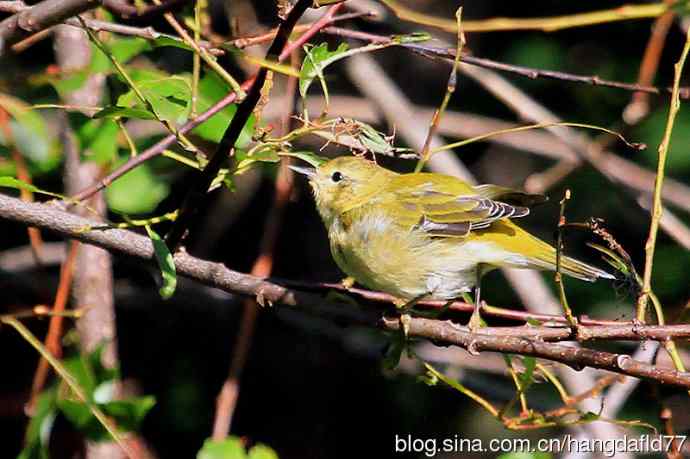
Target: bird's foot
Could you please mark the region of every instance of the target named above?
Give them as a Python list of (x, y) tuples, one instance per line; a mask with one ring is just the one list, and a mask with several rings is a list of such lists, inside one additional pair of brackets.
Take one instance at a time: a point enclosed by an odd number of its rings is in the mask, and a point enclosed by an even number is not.
[(483, 327), (487, 326), (481, 317), (480, 313), (481, 305), (475, 308), (469, 321), (467, 326), (472, 334), (476, 332)]
[(476, 356), (480, 354), (479, 350), (477, 348), (477, 341), (473, 339), (470, 342), (466, 349), (471, 355)]
[(350, 290), (354, 285), (356, 281), (354, 277), (349, 276), (344, 278), (343, 278), (340, 283), (343, 287), (346, 290)]

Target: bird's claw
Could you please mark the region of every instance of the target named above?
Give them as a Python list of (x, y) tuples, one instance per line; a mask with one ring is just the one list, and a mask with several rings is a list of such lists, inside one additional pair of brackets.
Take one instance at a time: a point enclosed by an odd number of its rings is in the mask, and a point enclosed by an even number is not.
[(469, 321), (467, 325), (471, 333), (475, 333), (480, 329), (485, 326), (480, 314), (480, 308), (475, 308)]
[(477, 348), (477, 340), (472, 339), (474, 340), (471, 340), (466, 349), (471, 355), (476, 356), (480, 354), (479, 350)]

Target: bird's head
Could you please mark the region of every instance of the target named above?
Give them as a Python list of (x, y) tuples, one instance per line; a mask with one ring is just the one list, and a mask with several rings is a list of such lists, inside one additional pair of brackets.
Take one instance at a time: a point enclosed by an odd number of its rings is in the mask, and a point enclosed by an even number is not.
[(368, 199), (372, 194), (381, 189), (387, 180), (395, 173), (379, 166), (373, 162), (360, 157), (348, 156), (342, 156), (329, 161), (316, 168), (289, 166), (295, 171), (307, 176), (315, 197), (317, 207), (324, 220), (328, 222), (338, 215), (361, 204), (363, 200)]

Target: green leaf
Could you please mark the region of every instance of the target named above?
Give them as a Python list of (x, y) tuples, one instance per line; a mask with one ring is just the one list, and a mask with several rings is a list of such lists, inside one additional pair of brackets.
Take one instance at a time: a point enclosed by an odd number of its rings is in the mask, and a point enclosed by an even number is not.
[(523, 362), (525, 368), (523, 372), (519, 374), (520, 387), (525, 391), (534, 381), (534, 370), (536, 365), (536, 361), (535, 357), (530, 356), (526, 356), (522, 358)]
[(279, 155), (284, 156), (292, 157), (300, 159), (308, 163), (314, 167), (318, 167), (328, 161), (328, 159), (320, 156), (315, 153), (308, 151), (294, 151), (290, 152), (280, 152)]
[(100, 164), (111, 162), (116, 158), (118, 148), (117, 139), (119, 128), (116, 122), (110, 119), (103, 119), (100, 125), (97, 133), (89, 145), (83, 146), (83, 150), (86, 156)]
[(89, 359), (86, 355), (78, 354), (63, 360), (63, 365), (68, 372), (76, 381), (79, 386), (88, 394), (92, 394), (99, 383), (96, 378), (96, 375)]
[(8, 176), (2, 176), (0, 179), (0, 187), (5, 187), (24, 190), (29, 191), (34, 193), (38, 193), (41, 191), (37, 187), (33, 185), (20, 180), (14, 177)]
[[(119, 213), (128, 214), (143, 214), (153, 211), (156, 207), (169, 193), (169, 188), (168, 184), (154, 174), (148, 164), (145, 163), (138, 166), (126, 174), (115, 181), (106, 188), (106, 196), (109, 207)], [(124, 163), (123, 159), (118, 165)]]
[[(168, 121), (174, 124), (183, 123), (187, 120), (191, 107), (190, 103), (191, 97), (191, 87), (186, 78), (179, 76), (171, 76), (161, 72), (146, 70), (134, 70), (130, 72), (130, 76), (143, 96), (151, 105), (155, 113), (160, 119)], [(147, 111), (147, 107), (140, 100), (133, 89), (118, 97), (117, 107), (127, 107)]]
[(305, 98), (309, 88), (315, 78), (318, 77), (321, 83), (327, 105), (328, 105), (328, 93), (323, 74), (325, 67), (343, 57), (344, 53), (349, 49), (347, 43), (340, 43), (335, 51), (328, 51), (328, 43), (322, 43), (317, 46), (311, 48), (307, 47), (304, 48), (306, 54), (300, 71), (299, 86), (300, 95)]
[(85, 159), (93, 160), (100, 164), (105, 164), (111, 162), (115, 159), (118, 148), (117, 139), (119, 128), (117, 124), (114, 120), (105, 118), (99, 119), (91, 119), (79, 113), (74, 113), (69, 116), (71, 126), (72, 126), (80, 144), (80, 148), (84, 155)]
[(162, 274), (163, 285), (159, 291), (160, 294), (163, 299), (168, 299), (173, 295), (177, 284), (176, 269), (174, 263), (173, 257), (164, 241), (160, 237), (149, 225), (145, 225), (145, 228), (153, 244), (156, 259)]
[(244, 447), (240, 439), (236, 437), (228, 437), (227, 439), (220, 441), (215, 441), (211, 439), (206, 439), (201, 449), (197, 454), (197, 459), (246, 459), (247, 457)]
[(45, 195), (53, 197), (60, 199), (67, 199), (66, 197), (60, 194), (54, 193), (48, 191), (42, 190), (31, 184), (22, 181), (14, 177), (10, 176), (0, 176), (0, 187), (5, 187), (17, 189), (23, 189), (29, 191), (33, 193)]
[(120, 378), (119, 368), (113, 368), (105, 367), (103, 363), (103, 353), (106, 347), (106, 341), (104, 340), (97, 345), (94, 349), (86, 355), (87, 363), (90, 367), (98, 384), (101, 384), (113, 381)]
[(143, 396), (141, 397), (136, 397), (120, 400), (114, 400), (101, 405), (99, 404), (105, 414), (115, 419), (118, 427), (125, 431), (137, 431), (139, 427), (147, 414), (155, 406), (156, 400), (154, 396)]
[(275, 150), (275, 146), (269, 145), (268, 144), (262, 146), (256, 150), (249, 152), (239, 149), (236, 150), (236, 156), (237, 162), (236, 173), (241, 173), (247, 170), (252, 165), (257, 162), (275, 163), (280, 161), (279, 153)]
[(155, 119), (155, 115), (146, 109), (121, 107), (119, 106), (109, 106), (96, 113), (93, 117), (97, 119), (100, 118), (123, 118), (121, 117), (147, 120)]
[(25, 445), (17, 459), (49, 459), (49, 450), (48, 450), (50, 435), (57, 413), (57, 392), (55, 388), (43, 390), (38, 397), (33, 416), (30, 419), (25, 440)]
[(433, 37), (429, 34), (425, 32), (412, 32), (414, 33), (399, 35), (393, 35), (392, 40), (400, 44), (406, 44), (417, 43), (431, 40)]
[(102, 440), (110, 437), (108, 434), (91, 412), (87, 404), (83, 402), (76, 400), (61, 398), (57, 400), (57, 405), (60, 411), (76, 429), (89, 438), (96, 440)]
[[(114, 420), (120, 431), (130, 431), (137, 430), (146, 415), (155, 404), (155, 398), (151, 396), (147, 396), (113, 401), (101, 404), (96, 404), (103, 412)], [(96, 441), (110, 439), (110, 435), (92, 413), (88, 405), (80, 400), (62, 398), (57, 400), (57, 405), (65, 417), (83, 434), (89, 438)]]
[[(31, 109), (29, 105), (25, 103), (21, 100), (6, 94), (0, 94), (0, 104), (12, 117), (10, 124), (12, 132), (13, 143), (20, 152), (30, 160), (38, 165), (52, 164), (53, 153), (52, 142), (43, 119), (37, 111)], [(4, 134), (0, 130), (0, 144), (6, 146), (10, 146), (10, 142), (4, 138)]]
[[(221, 80), (219, 76), (213, 72), (209, 72), (199, 81), (198, 108), (198, 112), (204, 112), (221, 99), (227, 95), (229, 89), (225, 82)], [(236, 112), (236, 105), (231, 104), (191, 131), (194, 134), (199, 136), (204, 139), (212, 142), (219, 143), (225, 131)], [(255, 126), (255, 118), (252, 114), (244, 127), (235, 145), (236, 148), (247, 148), (251, 141)]]
[(278, 459), (277, 453), (271, 448), (266, 445), (259, 443), (251, 448), (249, 451), (248, 456), (249, 459)]
[(162, 34), (150, 42), (154, 47), (174, 47), (187, 50), (188, 51), (194, 51), (191, 47), (183, 41), (174, 38), (174, 37)]
[(52, 85), (56, 92), (57, 92), (61, 99), (66, 100), (70, 94), (79, 89), (84, 85), (89, 75), (90, 75), (88, 70), (82, 70), (57, 76), (49, 75), (39, 79), (40, 82), (44, 82)]

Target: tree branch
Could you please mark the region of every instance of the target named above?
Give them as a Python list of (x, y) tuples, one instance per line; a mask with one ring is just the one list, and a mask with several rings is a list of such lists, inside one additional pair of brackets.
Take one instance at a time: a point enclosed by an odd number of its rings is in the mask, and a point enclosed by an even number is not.
[[(188, 190), (183, 200), (179, 210), (178, 216), (166, 237), (166, 242), (173, 252), (177, 249), (194, 217), (198, 214), (204, 202), (207, 191), (226, 160), (234, 154), (234, 146), (261, 97), (261, 93), (269, 71), (268, 67), (261, 67), (257, 73), (245, 99), (240, 103), (215, 152), (202, 172), (196, 176), (193, 183)], [(281, 23), (275, 38), (267, 52), (267, 60), (277, 60), (283, 49), (287, 43), (292, 30), (301, 16), (312, 4), (311, 0), (299, 0), (292, 8), (286, 19)]]
[[(584, 367), (593, 367), (640, 378), (655, 380), (661, 383), (690, 388), (690, 373), (677, 371), (672, 369), (653, 366), (633, 359), (630, 355), (612, 353), (551, 343), (514, 336), (499, 336), (482, 333), (472, 333), (465, 327), (459, 327), (449, 321), (441, 321), (422, 318), (415, 318), (410, 321), (409, 335), (426, 338), (438, 343), (455, 345), (478, 352), (484, 350), (498, 352), (533, 356), (563, 363), (578, 370)], [(382, 328), (390, 330), (399, 330), (401, 321), (396, 318), (384, 318), (380, 321)]]
[(42, 30), (58, 24), (71, 17), (96, 7), (100, 5), (101, 0), (46, 0), (32, 7), (11, 16), (0, 23), (0, 55), (2, 55), (4, 48)]
[(121, 17), (125, 19), (132, 19), (138, 22), (149, 20), (181, 6), (190, 1), (188, 0), (170, 0), (159, 5), (151, 5), (141, 8), (131, 4), (124, 0), (102, 0), (105, 8)]
[[(560, 362), (578, 368), (589, 366), (632, 376), (650, 379), (663, 383), (690, 388), (690, 373), (652, 366), (635, 360), (626, 355), (579, 348), (547, 342), (542, 339), (626, 339), (634, 340), (680, 338), (690, 338), (690, 325), (652, 326), (637, 326), (630, 324), (603, 326), (580, 325), (577, 338), (568, 329), (551, 331), (549, 327), (533, 327), (536, 333), (528, 331), (530, 326), (490, 328), (474, 334), (452, 322), (412, 317), (409, 336), (429, 339), (440, 345), (457, 345), (470, 350), (481, 350), (529, 355)], [(289, 288), (265, 279), (231, 270), (221, 264), (198, 259), (180, 250), (174, 257), (177, 272), (200, 283), (237, 294), (255, 296), (260, 304), (281, 304), (309, 309), (346, 318), (350, 322), (379, 327), (385, 330), (396, 330), (400, 322), (392, 319), (379, 320), (380, 314), (364, 311), (354, 314), (346, 308), (327, 304), (321, 295)], [(0, 194), (0, 218), (52, 231), (67, 237), (154, 263), (153, 245), (149, 239), (131, 231), (119, 229), (88, 230), (101, 224), (97, 221), (71, 214), (60, 208), (60, 203), (45, 204), (31, 203)]]

